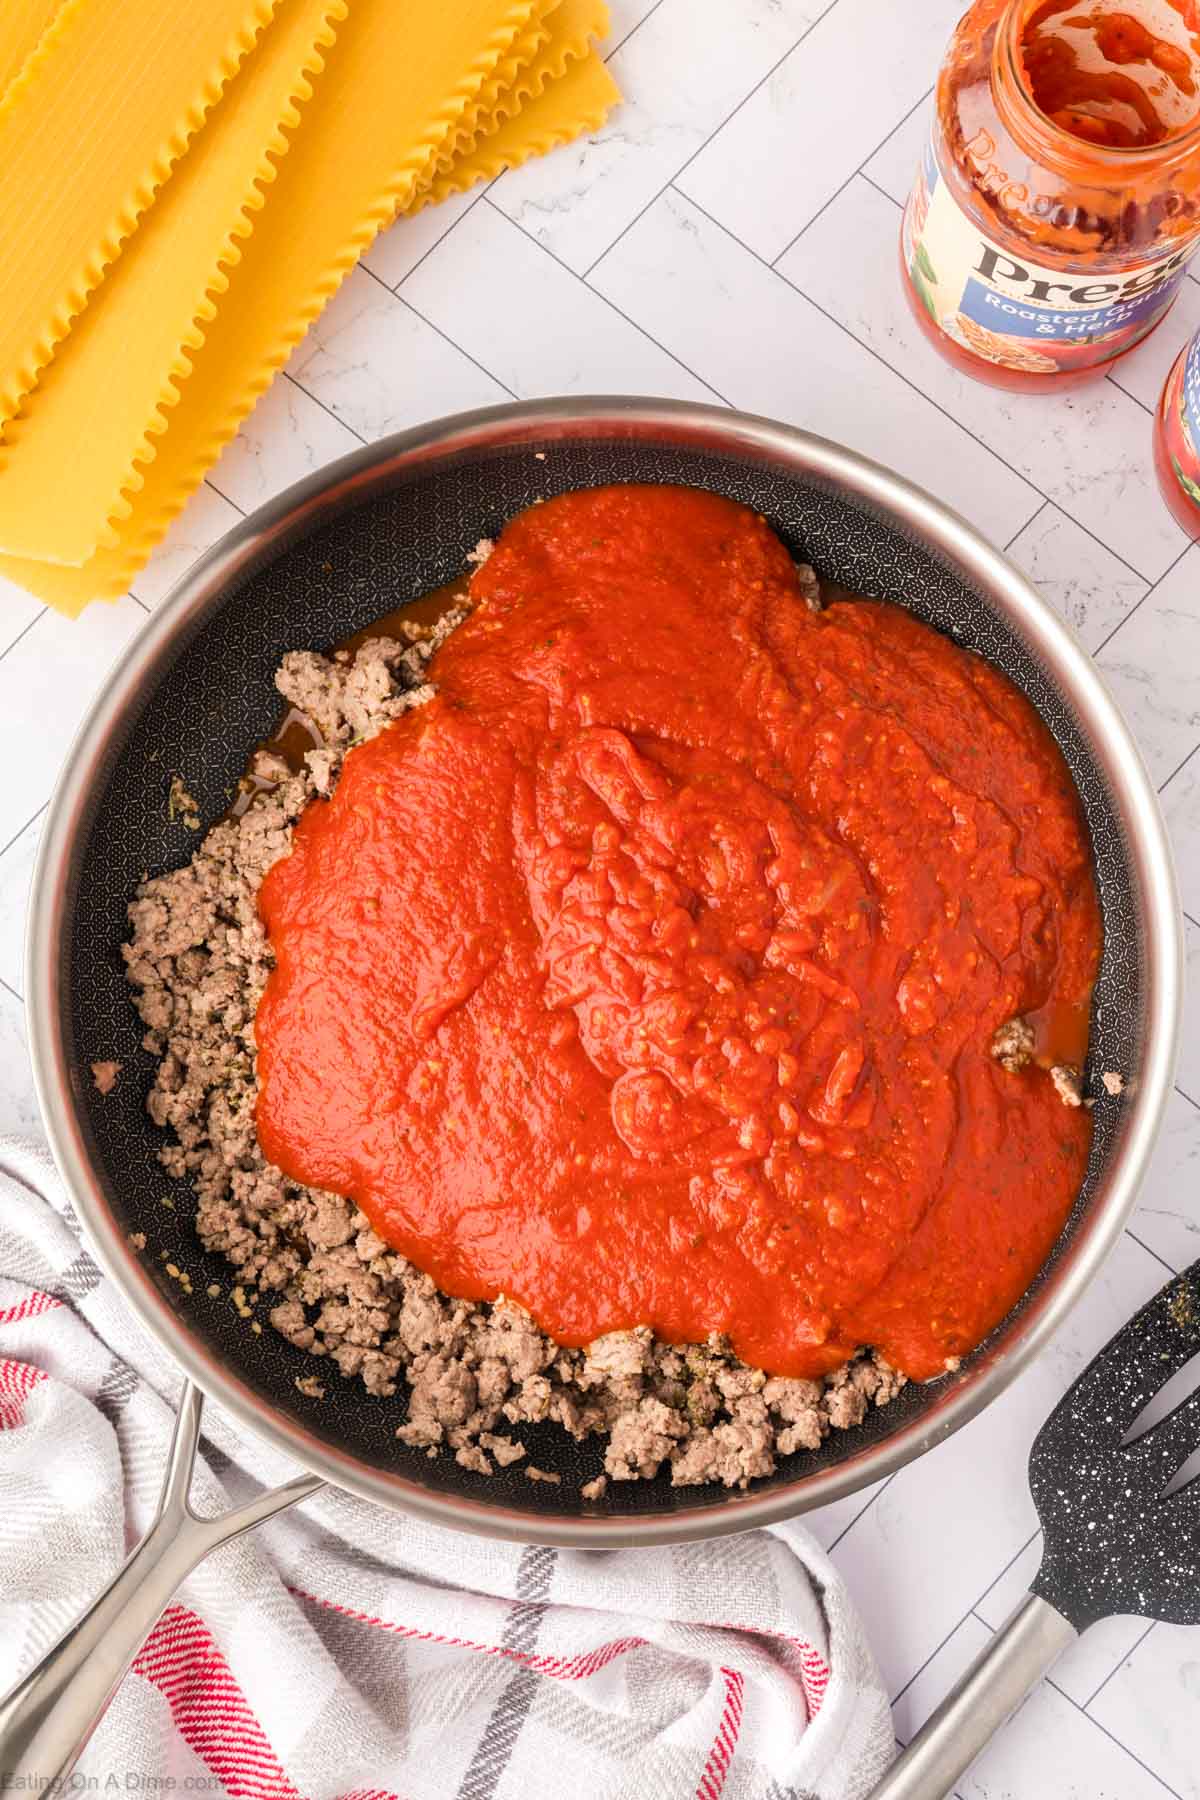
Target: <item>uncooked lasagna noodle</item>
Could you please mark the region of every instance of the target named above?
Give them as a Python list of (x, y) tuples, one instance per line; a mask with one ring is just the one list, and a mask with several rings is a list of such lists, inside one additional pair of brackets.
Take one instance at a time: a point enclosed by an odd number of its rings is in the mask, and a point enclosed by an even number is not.
[(7, 0), (0, 8), (0, 100), (2, 100), (9, 86), (61, 8), (64, 0)]
[[(488, 104), (478, 107), (471, 137), (460, 134), (454, 145), (442, 151), (407, 212), (413, 212), (481, 180), (488, 144), (494, 145), (496, 133), (508, 125), (524, 139), (547, 138), (547, 125), (550, 114), (570, 136), (589, 128), (589, 121), (574, 111), (575, 96), (568, 91), (552, 106), (546, 91), (575, 62), (586, 59), (597, 69), (604, 65), (591, 46), (608, 32), (609, 16), (605, 0), (555, 0), (543, 21), (539, 43), (507, 82), (497, 86)], [(547, 104), (543, 119), (521, 135), (515, 121), (527, 119), (535, 102), (545, 97)], [(612, 104), (617, 97), (616, 85), (605, 71), (605, 87)]]
[(559, 71), (549, 75), (541, 89), (514, 114), (499, 121), (494, 131), (483, 137), (470, 153), (456, 160), (447, 171), (438, 174), (410, 209), (410, 213), (466, 190), (588, 132), (598, 129), (621, 95), (603, 59), (594, 48), (575, 60), (567, 59)]
[[(414, 31), (398, 40), (395, 0), (350, 0), (347, 18), (327, 20), (334, 35), (273, 179), (220, 277), (207, 318), (189, 334), (184, 328), (171, 366), (143, 357), (138, 402), (104, 425), (105, 456), (57, 502), (56, 520), (41, 499), (42, 537), (35, 541), (28, 508), (8, 502), (6, 486), (27, 501), (60, 485), (47, 475), (65, 432), (80, 456), (88, 441), (76, 392), (90, 395), (90, 420), (113, 401), (110, 357), (93, 350), (135, 314), (147, 321), (163, 312), (163, 283), (155, 277), (169, 250), (170, 187), (190, 170), (182, 165), (161, 197), (162, 220), (148, 219), (127, 248), (112, 294), (98, 294), (88, 334), (78, 327), (32, 401), (0, 486), (0, 540), (19, 528), (26, 554), (0, 556), (0, 572), (70, 614), (95, 599), (120, 594), (300, 337), (382, 224), (428, 195), (446, 193), (600, 122), (617, 91), (588, 43), (608, 22), (600, 0), (463, 0), (452, 19), (424, 17), (421, 57), (412, 56)], [(505, 82), (532, 95), (516, 116), (506, 117)], [(37, 425), (38, 405), (49, 394), (57, 411), (53, 424)], [(101, 322), (106, 303), (124, 293), (110, 326)], [(19, 469), (30, 444), (37, 448), (40, 468)], [(181, 275), (173, 287), (181, 320), (187, 291)], [(190, 265), (193, 285), (203, 270), (198, 252)], [(226, 122), (219, 108), (209, 122), (220, 133)], [(169, 348), (171, 333), (164, 325), (155, 341)], [(178, 219), (194, 219), (193, 208), (179, 204)], [(444, 168), (451, 143), (460, 158)], [(86, 385), (72, 366), (77, 352)]]
[[(344, 0), (288, 0), (251, 54), (42, 376), (22, 416), (12, 422), (0, 451), (0, 550), (11, 555), (73, 565), (84, 564), (98, 546), (116, 542), (114, 520), (128, 513), (139, 464), (152, 456), (188, 373), (191, 357), (217, 311), (227, 274), (269, 193), (277, 163), (289, 148), (285, 132), (301, 125), (303, 104), (347, 8)], [(60, 483), (64, 446), (71, 446), (70, 486)]]
[[(163, 5), (161, 0), (65, 0), (0, 100), (0, 424), (10, 420), (108, 268), (275, 9), (275, 0), (208, 0), (200, 7)], [(16, 0), (36, 28), (46, 9)]]

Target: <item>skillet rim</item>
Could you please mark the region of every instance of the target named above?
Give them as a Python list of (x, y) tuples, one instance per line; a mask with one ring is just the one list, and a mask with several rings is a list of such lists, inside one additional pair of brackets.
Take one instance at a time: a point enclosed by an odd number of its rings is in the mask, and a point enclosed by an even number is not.
[[(714, 406), (652, 398), (601, 396), (522, 402), (451, 416), (389, 436), (318, 470), (278, 495), (203, 553), (160, 604), (100, 689), (71, 745), (52, 796), (30, 890), (26, 952), (26, 1010), (36, 1091), (54, 1159), (95, 1256), (147, 1331), (207, 1396), (274, 1448), (341, 1489), (431, 1523), (517, 1542), (600, 1549), (702, 1540), (771, 1524), (842, 1498), (898, 1470), (969, 1421), (1002, 1392), (1059, 1327), (1107, 1258), (1132, 1211), (1170, 1093), (1180, 1032), (1184, 945), (1171, 850), (1153, 786), (1128, 728), (1092, 659), (1015, 566), (961, 517), (924, 490), (859, 454), (791, 426)], [(86, 1150), (72, 1090), (59, 947), (66, 941), (72, 854), (89, 790), (148, 676), (169, 660), (180, 635), (227, 589), (330, 514), (387, 490), (402, 472), (512, 445), (557, 438), (667, 441), (781, 469), (862, 502), (948, 561), (996, 604), (1066, 694), (1126, 830), (1133, 882), (1142, 916), (1144, 1054), (1125, 1122), (1091, 1207), (1018, 1316), (1010, 1318), (925, 1413), (839, 1464), (756, 1494), (731, 1494), (715, 1503), (646, 1516), (537, 1515), (426, 1489), (330, 1445), (233, 1375), (156, 1288), (108, 1206)]]

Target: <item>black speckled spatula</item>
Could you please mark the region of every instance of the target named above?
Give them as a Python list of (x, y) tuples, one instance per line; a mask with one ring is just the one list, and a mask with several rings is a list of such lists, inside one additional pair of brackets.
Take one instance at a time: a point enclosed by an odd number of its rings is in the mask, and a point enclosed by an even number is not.
[(1171, 1493), (1165, 1491), (1200, 1442), (1200, 1383), (1156, 1425), (1129, 1439), (1135, 1420), (1168, 1380), (1200, 1352), (1200, 1268), (1200, 1261), (1161, 1290), (1101, 1351), (1050, 1415), (1030, 1451), (1029, 1481), (1045, 1535), (1043, 1561), (1029, 1593), (873, 1791), (870, 1800), (943, 1800), (1002, 1723), (1075, 1638), (1100, 1619), (1121, 1613), (1184, 1624), (1200, 1624), (1200, 1475)]

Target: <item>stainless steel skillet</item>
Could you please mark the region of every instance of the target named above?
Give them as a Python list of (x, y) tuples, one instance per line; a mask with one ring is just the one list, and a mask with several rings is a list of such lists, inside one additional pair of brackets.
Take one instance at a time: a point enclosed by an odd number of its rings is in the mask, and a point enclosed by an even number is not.
[[(62, 1689), (62, 1667), (77, 1665), (94, 1714), (137, 1645), (124, 1600), (136, 1594), (136, 1631), (144, 1631), (197, 1554), (327, 1480), (363, 1497), (459, 1529), (568, 1545), (652, 1544), (748, 1529), (829, 1502), (889, 1473), (956, 1429), (997, 1395), (1057, 1327), (1110, 1250), (1135, 1199), (1169, 1088), (1178, 1026), (1182, 943), (1170, 859), (1153, 791), (1128, 733), (1089, 657), (1011, 564), (936, 500), (859, 456), (796, 430), (718, 409), (627, 398), (516, 405), (450, 419), (371, 446), (289, 490), (202, 557), (157, 612), (102, 691), (72, 749), (49, 814), (32, 892), (27, 985), (35, 1076), (53, 1151), (93, 1248), (137, 1315), (200, 1390), (313, 1474), (221, 1528), (189, 1522), (182, 1501), (200, 1401), (186, 1399), (163, 1519), (107, 1604), (101, 1654), (95, 1616), (25, 1706), (43, 1705), (42, 1772), (67, 1765), (80, 1688)], [(671, 1489), (666, 1479), (618, 1490), (602, 1512), (573, 1499), (599, 1464), (598, 1452), (552, 1433), (531, 1444), (538, 1463), (563, 1475), (558, 1489), (502, 1475), (489, 1479), (408, 1451), (394, 1439), (395, 1412), (346, 1381), (317, 1406), (295, 1390), (302, 1356), (272, 1334), (256, 1337), (205, 1288), (225, 1276), (192, 1239), (185, 1188), (165, 1213), (157, 1134), (140, 1103), (149, 1073), (118, 958), (126, 901), (142, 873), (190, 854), (164, 808), (165, 773), (182, 769), (207, 818), (220, 813), (247, 751), (275, 715), (272, 673), (286, 649), (330, 643), (459, 573), (465, 551), (538, 496), (608, 480), (691, 481), (756, 506), (825, 579), (898, 601), (1004, 669), (1031, 698), (1060, 742), (1080, 790), (1096, 850), (1107, 942), (1093, 1021), (1094, 1066), (1126, 1075), (1127, 1094), (1100, 1100), (1089, 1176), (1056, 1252), (1024, 1301), (956, 1375), (906, 1395), (815, 1453), (798, 1453), (746, 1494)], [(115, 1057), (137, 1076), (101, 1100), (86, 1071), (96, 1057)], [(189, 1297), (129, 1241), (137, 1231), (193, 1275)]]

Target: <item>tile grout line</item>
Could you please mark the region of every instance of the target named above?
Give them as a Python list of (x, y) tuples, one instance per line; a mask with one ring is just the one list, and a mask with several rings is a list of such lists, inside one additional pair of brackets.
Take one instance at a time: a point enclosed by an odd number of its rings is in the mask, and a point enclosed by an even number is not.
[(894, 1710), (904, 1696), (962, 1627), (974, 1614), (974, 1608), (968, 1608), (961, 1618), (955, 1622), (921, 1664), (889, 1702), (890, 1708)]
[(1040, 1523), (1012, 1556), (974, 1603), (972, 1610), (981, 1604), (1041, 1534), (1042, 1530)]
[(0, 849), (0, 859), (2, 859), (15, 844), (18, 840), (37, 820), (48, 807), (50, 801), (46, 800), (39, 806), (35, 812), (13, 835)]
[(1157, 791), (1161, 795), (1169, 785), (1182, 771), (1192, 759), (1200, 750), (1200, 741), (1187, 754), (1158, 787)]
[(864, 166), (857, 172), (866, 183), (900, 212), (904, 212), (904, 203), (898, 201), (872, 177)]
[[(429, 247), (392, 287), (388, 284), (362, 261), (357, 265), (388, 291), (396, 293), (403, 284), (448, 238), (484, 197), (491, 183), (481, 185), (480, 190), (457, 218), (453, 220)], [(393, 222), (393, 227), (399, 220)]]
[(592, 287), (586, 276), (581, 275), (567, 264), (518, 221), (511, 218), (489, 198), (485, 197), (487, 203), (497, 215), (561, 268), (585, 286), (587, 290), (692, 378), (698, 382), (725, 406), (731, 407), (732, 403), (694, 369), (680, 358), (635, 319), (627, 313), (599, 289)]
[(1200, 1111), (1200, 1102), (1195, 1099), (1189, 1094), (1176, 1082), (1173, 1089), (1177, 1093), (1198, 1111)]
[(39, 621), (49, 610), (49, 606), (43, 605), (41, 609), (28, 623), (8, 644), (0, 654), (1, 663), (7, 656), (28, 634)]
[(203, 485), (207, 486), (216, 494), (230, 505), (244, 518), (248, 516), (245, 510), (234, 501), (220, 491), (212, 482), (207, 474), (203, 479)]
[(1086, 1712), (1049, 1674), (1044, 1678), (1049, 1686), (1084, 1718), (1092, 1724), (1111, 1742), (1121, 1749), (1169, 1794), (1176, 1800), (1184, 1800), (1184, 1797), (1127, 1745), (1090, 1713)]
[(995, 1633), (995, 1629), (976, 1610), (1041, 1533), (1041, 1525), (1024, 1542), (957, 1621), (900, 1690), (890, 1703), (893, 1708), (918, 1678), (970, 1617), (974, 1616), (990, 1632)]
[(1172, 1276), (1178, 1275), (1179, 1271), (1162, 1256), (1142, 1240), (1129, 1226), (1124, 1227), (1124, 1233)]
[(830, 1543), (825, 1554), (832, 1556), (833, 1552), (851, 1530), (870, 1510), (896, 1478), (897, 1471), (884, 1481), (883, 1485), (875, 1494), (871, 1495), (863, 1506)]
[(1109, 371), (1104, 378), (1111, 385), (1152, 418), (1156, 415), (1157, 408), (1150, 407), (1127, 389), (1117, 380), (1115, 371)]
[(1150, 583), (1146, 593), (1128, 610), (1092, 653), (1093, 660), (1097, 659), (1101, 653), (1118, 633), (1151, 597), (1160, 585), (1169, 577), (1188, 554), (1193, 545), (1189, 541), (1160, 576)]
[(1034, 513), (1019, 528), (1003, 546), (1003, 550), (1007, 554), (1020, 537), (1033, 526), (1046, 510), (1053, 503), (1048, 500), (1043, 500)]
[(820, 219), (852, 183), (856, 176), (864, 174), (865, 166), (931, 97), (933, 91), (932, 87), (926, 89), (914, 104), (895, 126), (871, 149), (856, 168), (850, 172), (838, 188), (801, 227), (784, 247), (770, 261), (770, 267), (775, 268), (813, 225)]
[[(514, 400), (520, 398), (495, 372), (489, 369), (455, 340), (398, 290), (408, 278), (407, 274), (395, 288), (391, 288), (376, 273), (364, 267), (364, 272), (382, 288), (384, 292), (389, 294), (403, 305), (412, 315), (418, 319), (473, 366), (486, 376)], [(444, 242), (454, 228), (452, 225), (438, 242)], [(486, 197), (485, 193), (481, 193), (474, 204)], [(407, 273), (412, 274), (419, 263)], [(468, 216), (465, 211), (461, 218)], [(460, 218), (455, 224), (462, 223)]]
[(1042, 502), (1054, 506), (1081, 531), (1138, 580), (1148, 584), (1148, 591), (1108, 635), (1110, 639), (1158, 585), (1169, 575), (1197, 540), (1190, 541), (1174, 560), (1158, 577), (1152, 578), (1136, 568), (1068, 510), (1064, 504), (1045, 492), (1026, 474), (1008, 462), (1006, 458), (914, 382), (870, 344), (858, 336), (848, 325), (826, 309), (780, 269), (775, 268), (718, 219), (682, 190), (677, 189), (679, 196), (763, 267), (783, 281), (795, 293), (922, 398), (940, 414), (954, 424), (1039, 497)]
[(354, 436), (360, 445), (367, 445), (369, 440), (361, 433), (333, 411), (333, 409), (307, 388), (285, 368), (279, 372), (296, 390), (304, 394), (328, 416)]
[(1116, 1663), (1083, 1704), (1082, 1709), (1086, 1714), (1095, 1700), (1124, 1664), (1129, 1662), (1153, 1630), (1157, 1621), (1150, 1620), (1133, 1645)]
[(606, 64), (635, 36), (659, 8), (663, 4), (663, 0), (655, 0), (649, 9), (630, 29), (605, 55), (603, 59)]
[[(969, 1618), (973, 1617), (994, 1636), (996, 1629), (978, 1613), (977, 1609), (1029, 1547), (1042, 1534), (1040, 1525), (1025, 1541), (950, 1629), (889, 1703), (890, 1708), (894, 1708), (924, 1671), (941, 1652)], [(845, 1528), (848, 1532), (856, 1522), (857, 1518)], [(882, 1490), (872, 1498), (872, 1502), (881, 1497)], [(827, 1554), (832, 1554), (832, 1544)], [(863, 1512), (869, 1510), (870, 1502)], [(841, 1542), (841, 1537), (834, 1542)]]
[(588, 283), (595, 268), (623, 239), (725, 128), (732, 120), (833, 10), (839, 0), (829, 0), (829, 4), (817, 15), (794, 42), (739, 101), (732, 111), (722, 118), (708, 135), (595, 259), (581, 272), (572, 270), (584, 281)]
[(494, 372), (487, 367), (446, 333), (443, 329), (412, 303), (408, 298), (397, 291), (395, 296), (414, 316), (420, 320), (441, 339), (452, 347), (477, 369), (484, 374), (514, 400), (518, 400), (520, 396)]
[(207, 483), (215, 493), (238, 511), (244, 519), (250, 515), (215, 484), (210, 476), (205, 478)]
[(21, 1007), (24, 1008), (24, 1001), (23, 997), (4, 977), (0, 976), (0, 989), (3, 989), (16, 1000)]

